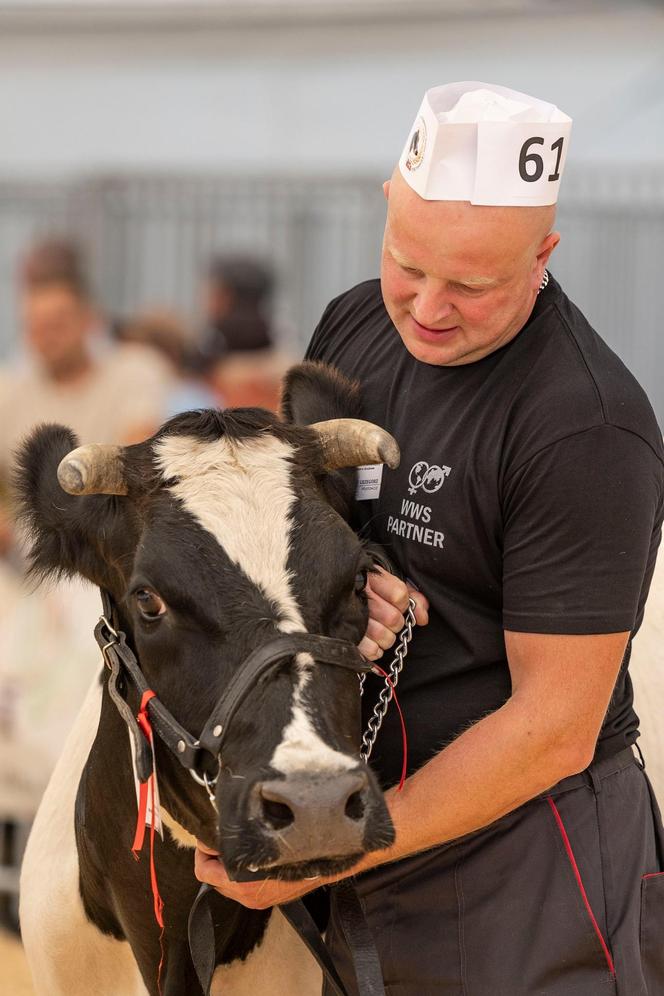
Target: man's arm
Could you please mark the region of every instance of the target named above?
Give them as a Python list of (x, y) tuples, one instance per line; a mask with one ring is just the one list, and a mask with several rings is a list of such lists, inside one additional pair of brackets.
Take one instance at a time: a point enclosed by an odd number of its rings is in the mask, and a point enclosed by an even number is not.
[(505, 632), (505, 642), (514, 693), (504, 706), (473, 725), (407, 780), (401, 792), (392, 789), (385, 794), (396, 830), (396, 843), (390, 848), (368, 854), (346, 875), (303, 883), (282, 883), (268, 880), (254, 883), (231, 883), (216, 858), (197, 851), (196, 872), (201, 880), (210, 882), (226, 895), (250, 907), (263, 908), (285, 902), (317, 887), (450, 841), (484, 827), (546, 790), (563, 778), (584, 769), (590, 763), (620, 667), (629, 633), (575, 636)]
[(367, 855), (355, 871), (360, 871), (449, 841), (486, 826), (566, 777), (582, 770), (591, 762), (600, 729), (609, 704), (629, 634), (625, 633), (575, 636), (505, 632), (505, 641), (514, 694), (500, 709), (476, 723), (407, 780), (401, 793), (391, 789), (386, 795), (397, 832), (396, 845), (385, 851)]

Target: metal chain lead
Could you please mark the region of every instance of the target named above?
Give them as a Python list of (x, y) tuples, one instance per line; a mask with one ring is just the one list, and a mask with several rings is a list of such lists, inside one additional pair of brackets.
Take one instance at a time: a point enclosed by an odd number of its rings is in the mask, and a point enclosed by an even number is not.
[[(362, 738), (362, 745), (359, 756), (367, 763), (370, 756), (378, 734), (388, 709), (393, 693), (393, 688), (396, 688), (402, 670), (415, 623), (415, 601), (410, 597), (405, 616), (405, 625), (401, 632), (393, 660), (386, 670), (392, 683), (392, 688), (386, 680)], [(360, 678), (360, 691), (364, 694), (364, 683), (366, 675), (362, 674)]]

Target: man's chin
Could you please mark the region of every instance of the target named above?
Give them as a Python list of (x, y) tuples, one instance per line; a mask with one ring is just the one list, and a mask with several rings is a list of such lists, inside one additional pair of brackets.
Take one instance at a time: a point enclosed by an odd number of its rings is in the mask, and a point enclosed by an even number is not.
[(410, 354), (417, 360), (426, 364), (440, 366), (453, 366), (465, 362), (460, 346), (450, 343), (428, 343), (413, 335), (400, 333), (404, 345)]

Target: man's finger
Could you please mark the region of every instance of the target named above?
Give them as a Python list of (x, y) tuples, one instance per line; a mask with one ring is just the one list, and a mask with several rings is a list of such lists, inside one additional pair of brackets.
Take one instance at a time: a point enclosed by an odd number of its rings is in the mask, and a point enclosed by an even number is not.
[(195, 861), (194, 868), (195, 876), (199, 881), (211, 884), (217, 888), (223, 888), (227, 886), (230, 881), (223, 865), (217, 857), (203, 852), (198, 846), (195, 851)]
[(367, 592), (369, 596), (373, 594), (390, 603), (403, 613), (408, 605), (408, 590), (406, 584), (398, 578), (379, 567), (376, 572), (370, 572), (367, 581)]
[(358, 645), (358, 650), (365, 659), (371, 661), (375, 661), (381, 658), (384, 652), (382, 648), (374, 641), (365, 636)]
[(429, 604), (428, 599), (420, 592), (409, 584), (407, 586), (409, 595), (415, 603), (415, 607), (414, 612), (417, 625), (423, 626), (428, 624), (429, 618), (428, 614)]
[(403, 614), (394, 604), (374, 594), (368, 593), (369, 618), (398, 634), (403, 627), (405, 622)]
[(370, 617), (367, 628), (366, 636), (377, 644), (381, 649), (386, 650), (393, 646), (396, 641), (396, 636), (395, 632)]

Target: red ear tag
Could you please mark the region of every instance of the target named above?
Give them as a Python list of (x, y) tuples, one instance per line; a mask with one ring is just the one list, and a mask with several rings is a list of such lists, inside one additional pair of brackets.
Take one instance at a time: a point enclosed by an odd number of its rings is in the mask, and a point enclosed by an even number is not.
[(146, 782), (140, 782), (138, 778), (134, 745), (130, 735), (130, 743), (134, 776), (136, 786), (138, 809), (137, 822), (132, 850), (134, 857), (138, 862), (143, 845), (146, 825), (150, 827), (150, 880), (153, 899), (153, 907), (155, 919), (160, 929), (160, 946), (161, 956), (157, 976), (157, 988), (161, 996), (161, 975), (164, 962), (164, 925), (163, 914), (164, 904), (159, 892), (154, 855), (154, 837), (156, 828), (163, 841), (163, 830), (161, 821), (153, 734), (146, 705), (156, 694), (149, 689), (143, 695), (137, 719), (138, 724), (143, 734), (150, 744), (152, 755), (152, 771)]
[(153, 735), (147, 712), (147, 702), (154, 696), (154, 692), (146, 692), (137, 719), (140, 728), (150, 745), (152, 756), (152, 771), (147, 781), (141, 783), (138, 776), (134, 741), (130, 733), (129, 738), (138, 811), (136, 831), (132, 849), (137, 857), (143, 845), (145, 827), (154, 827), (163, 841), (163, 828), (160, 813), (160, 803)]

